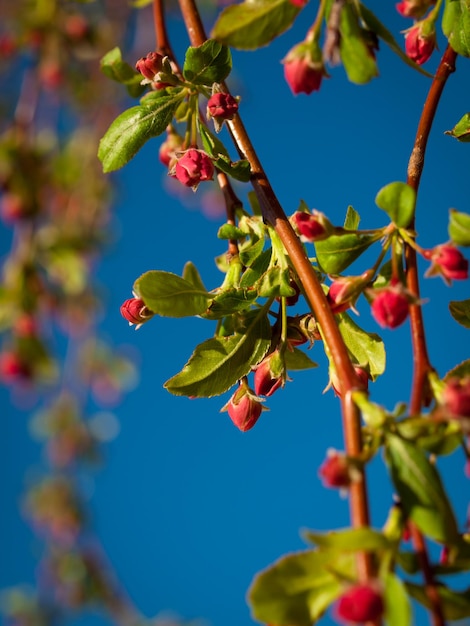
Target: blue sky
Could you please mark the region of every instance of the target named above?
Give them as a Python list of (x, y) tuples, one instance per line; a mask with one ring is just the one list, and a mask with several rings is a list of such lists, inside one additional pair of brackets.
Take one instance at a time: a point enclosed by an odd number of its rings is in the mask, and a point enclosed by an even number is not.
[[(184, 365), (196, 344), (213, 335), (212, 323), (200, 319), (171, 320), (156, 317), (136, 333), (119, 315), (119, 305), (131, 295), (133, 281), (147, 269), (162, 269), (180, 274), (186, 260), (194, 261), (209, 289), (222, 282), (213, 258), (224, 252), (224, 243), (215, 236), (223, 219), (206, 216), (199, 205), (202, 188), (186, 203), (164, 191), (169, 181), (157, 155), (160, 140), (152, 140), (127, 167), (114, 177), (117, 185), (114, 241), (97, 272), (106, 298), (106, 310), (99, 330), (116, 345), (137, 354), (141, 383), (113, 410), (120, 423), (120, 435), (105, 447), (105, 463), (95, 474), (83, 478), (97, 535), (129, 596), (146, 617), (170, 610), (186, 619), (201, 618), (213, 626), (249, 626), (253, 623), (243, 597), (255, 573), (282, 555), (306, 547), (299, 534), (301, 528), (319, 529), (338, 528), (348, 525), (348, 504), (334, 491), (324, 489), (316, 474), (328, 447), (343, 448), (338, 404), (332, 392), (322, 393), (328, 382), (326, 363), (319, 343), (308, 354), (321, 365), (313, 371), (293, 373), (293, 381), (267, 401), (270, 411), (263, 414), (253, 431), (240, 433), (220, 410), (230, 394), (207, 401), (173, 397), (161, 385)], [(405, 180), (407, 163), (430, 80), (404, 65), (382, 42), (379, 58), (380, 77), (362, 88), (347, 82), (342, 67), (333, 68), (318, 94), (293, 97), (284, 81), (280, 60), (303, 36), (315, 12), (313, 3), (304, 10), (304, 19), (271, 46), (255, 53), (235, 51), (232, 92), (241, 95), (241, 115), (287, 215), (294, 212), (303, 198), (309, 207), (325, 212), (333, 223), (341, 225), (349, 203), (361, 214), (363, 228), (385, 225), (385, 215), (373, 204), (377, 190), (393, 180)], [(417, 228), (423, 248), (447, 241), (448, 208), (470, 212), (468, 188), (469, 147), (443, 134), (467, 111), (462, 87), (470, 80), (469, 61), (458, 58), (458, 71), (449, 81), (435, 121), (418, 200)], [(5, 407), (0, 444), (1, 491), (0, 550), (6, 556), (0, 569), (0, 587), (33, 582), (40, 546), (18, 512), (18, 501), (27, 481), (41, 470), (40, 446), (29, 439), (27, 414), (12, 406), (8, 391), (0, 389), (0, 400)], [(451, 290), (439, 278), (423, 280), (424, 313), (431, 357), (441, 375), (468, 356), (468, 337), (447, 312), (448, 301), (469, 298), (468, 282), (455, 283)], [(398, 400), (408, 401), (411, 377), (408, 324), (393, 331), (379, 329), (361, 301), (359, 324), (382, 335), (387, 349), (387, 372), (371, 389), (372, 399), (391, 409)], [(470, 493), (460, 454), (441, 462), (459, 520), (463, 525)], [(392, 499), (379, 459), (369, 471), (372, 522), (381, 527)], [(394, 3), (373, 2), (369, 4), (398, 37), (409, 22), (395, 13)], [(181, 54), (186, 44), (180, 22), (171, 27)], [(105, 625), (109, 622), (96, 614), (70, 623)], [(425, 68), (434, 71), (440, 54), (436, 52)], [(246, 187), (237, 188), (243, 198)]]

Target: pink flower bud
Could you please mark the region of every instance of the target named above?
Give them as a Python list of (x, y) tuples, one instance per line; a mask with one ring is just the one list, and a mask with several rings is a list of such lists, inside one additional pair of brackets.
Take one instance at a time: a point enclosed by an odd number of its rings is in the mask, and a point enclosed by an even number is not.
[(327, 453), (327, 457), (319, 469), (318, 473), (323, 482), (324, 486), (330, 488), (337, 488), (344, 489), (349, 487), (353, 481), (359, 477), (358, 470), (348, 459), (346, 455), (335, 450), (330, 449)]
[(343, 312), (350, 308), (351, 304), (348, 292), (349, 283), (344, 279), (336, 279), (330, 286), (327, 296), (328, 302), (333, 313), (336, 314)]
[(402, 324), (408, 316), (411, 298), (407, 293), (404, 287), (400, 282), (377, 290), (368, 290), (368, 294), (373, 298), (371, 309), (372, 315), (380, 326), (393, 329)]
[(444, 389), (442, 399), (445, 407), (452, 417), (459, 417), (470, 418), (470, 376), (462, 379), (456, 378), (451, 378), (448, 380)]
[(195, 190), (201, 181), (213, 180), (214, 168), (213, 162), (205, 152), (191, 147), (178, 160), (175, 166), (174, 175), (183, 185), (191, 187)]
[(218, 118), (221, 120), (231, 120), (237, 112), (239, 107), (236, 99), (231, 94), (221, 92), (219, 93), (215, 93), (209, 98), (207, 106), (207, 117)]
[(270, 396), (280, 387), (284, 384), (285, 376), (285, 368), (284, 361), (277, 349), (266, 357), (261, 362), (256, 368), (254, 378), (254, 388), (256, 395)]
[(407, 56), (419, 65), (424, 64), (430, 57), (436, 46), (436, 37), (434, 29), (428, 34), (424, 34), (422, 23), (418, 23), (407, 32), (405, 36), (405, 49)]
[(417, 19), (421, 18), (425, 14), (429, 7), (435, 4), (435, 0), (404, 0), (396, 4), (396, 9), (402, 16)]
[(155, 314), (145, 305), (144, 301), (135, 297), (125, 301), (120, 308), (121, 315), (128, 321), (130, 325), (137, 324), (136, 328), (140, 327), (144, 323), (150, 319)]
[(15, 351), (6, 351), (0, 354), (0, 381), (6, 384), (11, 384), (20, 381), (30, 380), (32, 373), (32, 369)]
[(289, 52), (283, 61), (285, 79), (294, 95), (301, 93), (309, 94), (320, 89), (323, 76), (326, 75), (323, 63), (321, 51), (318, 47), (315, 50), (313, 42), (303, 42), (293, 47)]
[(135, 66), (136, 70), (140, 72), (148, 81), (152, 82), (157, 80), (156, 76), (162, 71), (163, 67), (163, 61), (164, 57), (160, 54), (156, 52), (149, 52), (146, 57), (142, 57), (137, 61)]
[(183, 142), (183, 138), (177, 133), (173, 131), (168, 131), (166, 140), (161, 144), (159, 151), (159, 158), (162, 164), (170, 168), (172, 164), (176, 159), (176, 152), (181, 149)]
[[(369, 381), (369, 376), (366, 370), (359, 366), (355, 365), (354, 369), (359, 379), (362, 389), (367, 390)], [(336, 373), (332, 367), (330, 370), (330, 377), (331, 385), (335, 393), (339, 397), (343, 397), (340, 389), (340, 382)]]
[(468, 278), (468, 269), (469, 265), (468, 261), (454, 245), (450, 244), (441, 244), (431, 250), (424, 253), (425, 258), (431, 259), (432, 264), (426, 275), (431, 276), (440, 274), (446, 282), (453, 280), (464, 280)]
[(263, 409), (260, 399), (256, 397), (244, 383), (240, 383), (238, 390), (234, 393), (226, 407), (229, 415), (233, 423), (243, 432), (250, 430), (255, 424), (260, 416)]
[(338, 619), (348, 624), (363, 624), (363, 623), (377, 620), (381, 617), (384, 611), (384, 603), (382, 595), (376, 585), (372, 583), (365, 583), (351, 586), (340, 598), (336, 606), (336, 614)]
[(332, 227), (329, 221), (324, 214), (316, 210), (314, 210), (310, 213), (302, 211), (297, 211), (292, 215), (292, 220), (302, 240), (302, 241), (313, 242), (326, 238), (332, 230)]

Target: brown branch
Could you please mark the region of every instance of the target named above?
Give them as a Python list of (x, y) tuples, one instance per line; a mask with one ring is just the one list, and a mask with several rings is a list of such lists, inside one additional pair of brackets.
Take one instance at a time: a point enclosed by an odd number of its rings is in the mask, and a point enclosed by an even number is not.
[[(427, 143), (439, 101), (448, 78), (455, 70), (455, 65), (457, 54), (449, 45), (442, 58), (430, 88), (419, 123), (413, 149), (409, 160), (407, 182), (417, 193), (423, 169)], [(411, 333), (413, 353), (414, 372), (410, 405), (410, 413), (415, 414), (420, 413), (422, 406), (430, 404), (428, 374), (433, 370), (428, 354), (421, 305), (411, 306), (410, 315)], [(445, 626), (445, 621), (441, 602), (430, 565), (425, 541), (423, 535), (413, 523), (411, 529), (414, 548), (418, 557), (425, 582), (425, 591), (431, 605), (432, 622), (434, 626)], [(416, 250), (406, 243), (405, 250), (407, 288), (419, 299), (420, 292)], [(415, 219), (409, 229), (415, 229)]]
[(164, 6), (164, 0), (153, 0), (153, 15), (156, 40), (156, 51), (164, 56), (168, 56), (171, 60), (175, 60), (167, 33)]
[[(236, 115), (228, 124), (234, 142), (241, 156), (249, 161), (251, 169), (251, 182), (257, 195), (265, 220), (274, 227), (284, 246), (303, 287), (309, 304), (320, 326), (341, 383), (341, 388), (345, 444), (347, 455), (356, 456), (360, 453), (362, 446), (360, 412), (351, 399), (352, 390), (363, 388), (351, 363), (347, 349), (318, 279), (301, 243), (295, 233), (270, 184), (240, 117)], [(354, 527), (369, 525), (369, 518), (365, 474), (361, 478), (350, 491), (351, 520)], [(193, 0), (179, 0), (180, 6), (192, 46), (202, 45), (207, 40), (200, 16)], [(368, 553), (359, 553), (358, 558), (358, 574), (363, 581), (374, 576), (373, 562)]]

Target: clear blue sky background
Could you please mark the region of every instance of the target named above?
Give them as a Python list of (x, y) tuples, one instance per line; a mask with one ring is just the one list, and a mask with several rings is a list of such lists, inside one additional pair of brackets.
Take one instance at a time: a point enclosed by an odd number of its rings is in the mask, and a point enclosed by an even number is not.
[[(221, 277), (212, 260), (226, 248), (215, 236), (223, 218), (208, 218), (200, 209), (200, 193), (188, 195), (189, 204), (162, 190), (170, 183), (157, 156), (160, 140), (152, 140), (116, 178), (115, 242), (97, 271), (108, 302), (100, 330), (113, 343), (139, 352), (140, 384), (115, 410), (121, 428), (119, 436), (106, 446), (104, 467), (85, 481), (96, 531), (118, 577), (132, 600), (147, 617), (170, 609), (186, 619), (200, 617), (213, 626), (248, 626), (253, 623), (243, 597), (255, 573), (286, 553), (305, 548), (299, 530), (338, 528), (348, 525), (348, 504), (334, 491), (324, 489), (316, 474), (328, 447), (343, 448), (338, 404), (332, 392), (321, 393), (329, 381), (321, 344), (315, 345), (309, 355), (321, 365), (313, 371), (293, 373), (293, 381), (267, 401), (269, 408), (252, 431), (241, 434), (220, 409), (230, 396), (196, 401), (171, 396), (161, 385), (183, 366), (195, 345), (213, 334), (212, 323), (197, 319), (175, 321), (157, 317), (136, 333), (120, 318), (119, 305), (131, 295), (132, 282), (147, 269), (163, 269), (179, 273), (188, 259), (196, 264), (208, 288), (219, 286)], [(380, 77), (364, 87), (349, 84), (341, 67), (334, 68), (319, 93), (294, 98), (284, 81), (280, 60), (302, 37), (314, 17), (316, 4), (312, 1), (294, 27), (271, 46), (256, 53), (234, 52), (233, 93), (241, 95), (241, 114), (282, 205), (290, 215), (303, 198), (309, 207), (324, 211), (333, 222), (341, 225), (349, 203), (361, 214), (363, 228), (385, 224), (385, 215), (373, 204), (377, 190), (391, 181), (404, 179), (418, 121), (430, 81), (403, 64), (382, 42), (379, 57)], [(444, 135), (469, 108), (465, 90), (470, 81), (470, 62), (459, 58), (457, 74), (450, 78), (434, 126), (419, 195), (417, 225), (421, 246), (430, 247), (447, 240), (448, 208), (470, 212), (468, 185), (470, 147)], [(8, 390), (0, 389), (3, 412), (0, 445), (1, 490), (0, 495), (0, 588), (34, 581), (35, 566), (41, 546), (19, 514), (18, 503), (27, 479), (41, 469), (40, 448), (28, 435), (28, 416), (12, 407)], [(468, 356), (468, 334), (450, 318), (448, 300), (469, 298), (468, 282), (456, 283), (451, 290), (437, 278), (423, 281), (424, 312), (431, 356), (441, 375)], [(387, 346), (388, 371), (371, 389), (372, 399), (390, 408), (409, 397), (411, 374), (408, 324), (394, 331), (380, 330), (361, 301), (359, 324), (383, 336)], [(460, 523), (464, 524), (470, 492), (463, 470), (463, 454), (441, 462)], [(382, 526), (392, 498), (379, 459), (368, 471), (373, 525)], [(396, 14), (393, 2), (369, 2), (400, 41), (400, 31), (412, 23)], [(172, 26), (180, 56), (187, 42), (180, 22)], [(107, 625), (105, 618), (89, 616), (73, 624)], [(439, 55), (437, 51), (425, 68), (434, 71)], [(367, 268), (361, 262), (354, 271)]]

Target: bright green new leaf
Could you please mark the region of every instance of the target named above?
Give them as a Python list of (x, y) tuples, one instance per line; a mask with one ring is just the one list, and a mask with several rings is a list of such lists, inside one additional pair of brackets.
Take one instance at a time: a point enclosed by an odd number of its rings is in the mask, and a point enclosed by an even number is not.
[(228, 288), (217, 294), (210, 305), (206, 315), (211, 319), (220, 319), (220, 318), (233, 313), (247, 309), (257, 299), (258, 295), (257, 290), (253, 288), (249, 289), (241, 288)]
[(386, 441), (386, 459), (389, 466), (392, 478), (404, 509), (411, 519), (425, 535), (439, 542), (451, 545), (458, 541), (459, 536), (455, 517), (451, 506), (441, 482), (439, 474), (424, 452), (415, 444), (395, 435), (388, 434)]
[(244, 266), (249, 266), (247, 270), (244, 273), (240, 282), (240, 287), (250, 287), (255, 285), (262, 275), (266, 272), (270, 262), (272, 252), (271, 247), (263, 252), (264, 240), (261, 239), (256, 242), (247, 249), (242, 252), (240, 250), (240, 259)]
[(390, 572), (386, 574), (384, 589), (385, 611), (385, 620), (386, 626), (411, 626), (412, 622), (412, 607), (404, 583), (394, 573)]
[(339, 274), (358, 258), (368, 247), (381, 237), (371, 234), (360, 234), (352, 233), (342, 229), (336, 229), (336, 233), (324, 240), (315, 242), (315, 247), (317, 260), (320, 267), (325, 273), (332, 274)]
[(359, 226), (360, 222), (360, 218), (359, 214), (352, 206), (348, 206), (347, 212), (345, 218), (344, 225), (344, 229), (349, 230), (357, 230)]
[(125, 84), (131, 96), (137, 97), (143, 93), (145, 87), (140, 84), (142, 80), (142, 75), (133, 68), (127, 62), (123, 61), (120, 49), (116, 47), (110, 51), (101, 59), (100, 66), (103, 73), (109, 78), (120, 83)]
[(258, 293), (261, 297), (282, 296), (288, 297), (296, 295), (295, 289), (290, 285), (290, 273), (288, 268), (283, 268), (275, 266), (268, 269), (259, 280), (257, 285)]
[(349, 80), (354, 83), (359, 84), (365, 84), (378, 75), (378, 71), (376, 61), (374, 56), (370, 50), (363, 29), (359, 23), (359, 19), (354, 6), (350, 3), (345, 3), (341, 12), (340, 25), (340, 51), (341, 59)]
[(183, 269), (182, 278), (190, 283), (199, 290), (205, 292), (207, 291), (202, 280), (198, 270), (194, 264), (189, 260), (185, 265)]
[(470, 113), (466, 113), (459, 121), (452, 130), (446, 131), (445, 130), (445, 134), (455, 137), (458, 140), (462, 142), (470, 142)]
[(181, 372), (177, 374), (165, 383), (165, 388), (174, 395), (183, 395), (193, 397), (210, 397), (222, 394), (235, 384), (239, 379), (248, 374), (252, 367), (261, 361), (270, 346), (272, 331), (264, 308), (250, 318), (243, 333), (237, 333), (228, 337), (214, 337), (197, 346), (194, 352)]
[(217, 237), (224, 240), (230, 240), (228, 239), (238, 240), (243, 239), (248, 235), (244, 231), (232, 224), (225, 223), (220, 227), (218, 232)]
[(457, 245), (466, 247), (470, 246), (470, 215), (466, 213), (454, 211), (452, 208), (449, 212), (449, 222), (448, 229), (449, 235), (453, 242)]
[(134, 291), (145, 303), (147, 307), (155, 313), (164, 316), (177, 318), (182, 317), (200, 315), (206, 311), (213, 295), (188, 281), (172, 273), (158, 270), (152, 270), (146, 272), (134, 282)]
[(242, 3), (229, 6), (222, 11), (212, 31), (211, 35), (214, 39), (238, 49), (252, 50), (266, 45), (289, 28), (300, 10), (289, 0), (247, 0)]
[[(307, 551), (285, 556), (255, 577), (248, 594), (249, 603), (252, 609), (252, 615), (255, 620), (265, 624), (276, 624), (276, 626), (311, 626), (326, 610), (330, 605), (341, 593), (343, 589), (342, 585), (331, 572), (335, 565), (335, 556), (327, 551)], [(352, 560), (349, 567), (353, 568)]]
[(458, 54), (466, 57), (470, 57), (470, 0), (446, 0), (442, 21), (442, 28), (444, 33), (448, 39), (451, 46)]
[(458, 323), (467, 328), (470, 328), (470, 299), (460, 301), (451, 301), (449, 304), (449, 309), (452, 316)]
[(309, 356), (303, 351), (295, 347), (294, 347), (293, 351), (288, 350), (284, 353), (284, 357), (287, 370), (303, 370), (313, 368), (318, 366), (318, 364), (311, 360)]
[(470, 375), (470, 359), (465, 361), (464, 361), (455, 367), (446, 374), (444, 378), (445, 381), (455, 377), (460, 378), (464, 378)]
[(189, 47), (186, 53), (183, 71), (184, 78), (188, 81), (194, 84), (204, 85), (211, 87), (213, 83), (221, 83), (230, 73), (232, 66), (232, 61), (230, 49), (221, 43), (212, 39), (204, 42), (201, 46), (195, 47)]
[[(438, 592), (443, 610), (445, 620), (461, 620), (470, 616), (470, 588), (458, 592), (450, 589), (444, 585), (437, 585), (436, 588)], [(421, 586), (406, 581), (406, 587), (410, 595), (430, 610), (433, 608), (431, 604), (425, 589)]]
[(385, 371), (386, 356), (384, 344), (381, 338), (375, 333), (369, 333), (360, 328), (347, 313), (342, 313), (337, 316), (338, 325), (349, 352), (354, 362), (367, 370), (373, 381)]
[(368, 28), (373, 32), (389, 46), (393, 52), (397, 54), (403, 62), (424, 75), (432, 79), (433, 75), (424, 70), (421, 66), (417, 64), (408, 57), (402, 48), (395, 39), (392, 34), (368, 8), (364, 4), (360, 3), (360, 14)]
[(227, 150), (221, 141), (203, 124), (198, 121), (198, 126), (204, 150), (214, 159), (214, 165), (225, 173), (242, 182), (248, 182), (250, 178), (251, 172), (250, 164), (247, 160), (243, 160), (232, 162)]
[(129, 162), (148, 140), (163, 133), (173, 117), (175, 111), (182, 98), (181, 93), (167, 95), (152, 99), (146, 99), (144, 105), (136, 106), (125, 111), (117, 118), (113, 122), (100, 142), (98, 156), (102, 163), (104, 173), (119, 169)]
[(374, 530), (370, 528), (348, 528), (344, 530), (321, 533), (307, 530), (302, 533), (303, 537), (308, 541), (316, 545), (322, 549), (327, 549), (332, 551), (345, 552), (371, 551), (376, 552), (383, 550), (391, 550), (394, 546), (382, 532)]
[(382, 188), (378, 193), (375, 199), (377, 206), (386, 212), (394, 224), (400, 228), (406, 228), (409, 224), (413, 217), (415, 209), (416, 197), (416, 193), (412, 187), (402, 182), (393, 182)]

